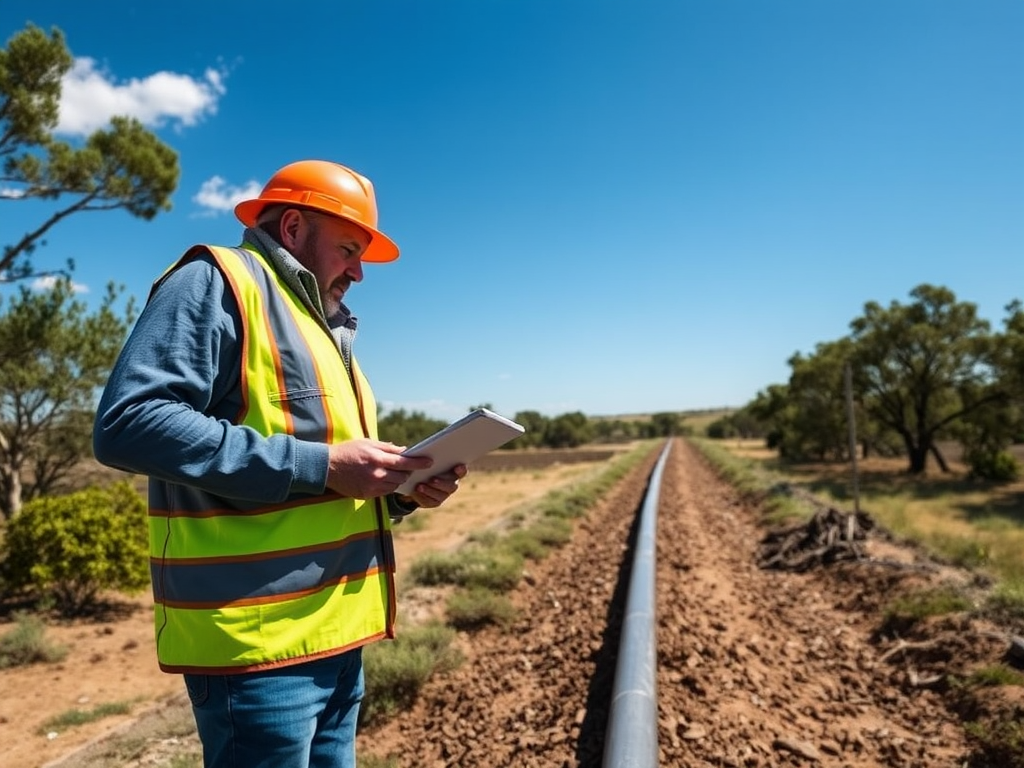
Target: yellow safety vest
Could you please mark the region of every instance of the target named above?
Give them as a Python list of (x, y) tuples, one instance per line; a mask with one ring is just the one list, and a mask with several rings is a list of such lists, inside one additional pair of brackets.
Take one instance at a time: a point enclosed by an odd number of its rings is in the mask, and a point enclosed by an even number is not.
[[(214, 674), (244, 672), (294, 664), (343, 652), (394, 633), (395, 603), (395, 560), (389, 520), (383, 499), (345, 499), (329, 491), (321, 495), (296, 495), (274, 505), (218, 497), (194, 487), (150, 479), (150, 552), (159, 665), (165, 672)], [(373, 395), (354, 358), (348, 372), (333, 338), (257, 251), (250, 250), (195, 245), (168, 273), (199, 252), (211, 253), (235, 297), (242, 321), (241, 384), (245, 405), (234, 421), (267, 436), (281, 433), (330, 444), (361, 437), (376, 437), (376, 407)]]

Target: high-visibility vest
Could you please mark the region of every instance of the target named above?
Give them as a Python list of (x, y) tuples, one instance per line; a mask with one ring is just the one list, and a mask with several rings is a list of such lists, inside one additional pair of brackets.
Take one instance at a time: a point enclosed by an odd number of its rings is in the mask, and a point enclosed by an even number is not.
[[(150, 552), (159, 665), (165, 672), (219, 674), (279, 667), (337, 654), (386, 636), (393, 637), (395, 612), (394, 549), (384, 499), (345, 499), (329, 491), (321, 495), (295, 495), (275, 504), (217, 497), (198, 488), (150, 479)], [(376, 404), (369, 386), (353, 356), (348, 373), (335, 340), (257, 251), (250, 250), (195, 245), (168, 273), (198, 252), (211, 253), (237, 302), (242, 324), (240, 382), (245, 405), (234, 421), (263, 435), (284, 434), (329, 444), (360, 437), (376, 437)]]

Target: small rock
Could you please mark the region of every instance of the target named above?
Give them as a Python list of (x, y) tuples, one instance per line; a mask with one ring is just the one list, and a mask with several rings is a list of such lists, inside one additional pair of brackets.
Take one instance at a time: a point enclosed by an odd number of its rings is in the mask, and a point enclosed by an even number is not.
[(815, 747), (805, 742), (784, 738), (778, 738), (773, 741), (773, 747), (777, 750), (785, 750), (804, 757), (810, 760), (816, 761), (820, 760), (821, 755)]
[(834, 756), (841, 755), (842, 749), (838, 743), (828, 740), (824, 740), (820, 742), (819, 746), (822, 752)]
[(689, 728), (682, 734), (682, 738), (688, 740), (697, 740), (705, 738), (707, 734), (706, 728), (698, 724), (691, 724)]

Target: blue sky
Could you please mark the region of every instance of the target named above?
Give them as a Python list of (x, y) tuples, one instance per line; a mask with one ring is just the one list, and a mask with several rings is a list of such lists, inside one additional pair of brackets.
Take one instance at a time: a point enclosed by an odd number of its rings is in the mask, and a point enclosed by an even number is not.
[[(383, 228), (399, 245), (403, 256), (393, 264), (371, 265), (346, 300), (361, 320), (355, 349), (382, 405), (452, 420), (472, 405), (488, 402), (499, 412), (623, 414), (743, 405), (769, 384), (788, 380), (788, 357), (845, 335), (867, 301), (905, 302), (918, 283), (944, 285), (999, 327), (1009, 301), (1024, 297), (1024, 6), (1019, 0), (639, 0), (535, 0), (223, 2), (109, 0), (88, 8), (68, 0), (0, 0), (2, 44), (28, 23), (62, 29), (77, 63), (63, 90), (61, 137), (74, 142), (116, 114), (136, 115), (179, 153), (182, 175), (172, 211), (146, 224), (123, 212), (82, 214), (61, 222), (34, 256), (36, 267), (57, 267), (73, 256), (76, 281), (96, 300), (111, 279), (141, 301), (154, 277), (194, 242), (237, 244), (242, 228), (230, 211), (234, 201), (258, 190), (276, 168), (300, 158), (327, 158), (350, 166), (373, 179)], [(42, 221), (9, 200), (0, 223), (1, 241), (10, 243)]]

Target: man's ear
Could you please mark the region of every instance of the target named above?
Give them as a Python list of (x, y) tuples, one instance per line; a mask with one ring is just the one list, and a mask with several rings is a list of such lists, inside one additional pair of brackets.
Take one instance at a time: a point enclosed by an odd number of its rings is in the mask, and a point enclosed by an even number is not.
[(297, 209), (289, 208), (282, 215), (279, 222), (279, 228), (281, 243), (286, 249), (291, 250), (294, 248), (298, 240), (299, 232), (303, 222), (302, 214)]

